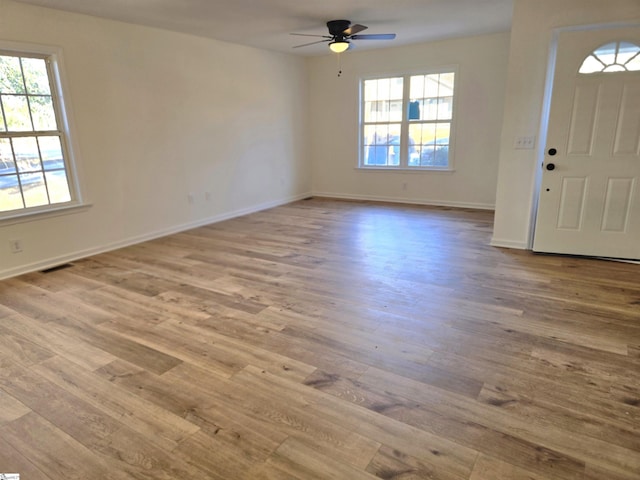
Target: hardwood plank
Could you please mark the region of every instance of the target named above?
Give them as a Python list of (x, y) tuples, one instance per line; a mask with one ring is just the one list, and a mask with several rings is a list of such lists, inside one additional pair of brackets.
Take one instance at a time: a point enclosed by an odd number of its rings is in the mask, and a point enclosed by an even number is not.
[[(364, 384), (372, 386), (383, 384), (398, 394), (417, 402), (416, 407), (391, 413), (406, 422), (435, 433), (444, 432), (461, 443), (508, 462), (542, 473), (554, 472), (559, 475), (558, 470), (565, 469), (565, 478), (581, 478), (586, 461), (606, 458), (609, 464), (620, 470), (640, 471), (640, 459), (635, 459), (632, 453), (637, 447), (636, 442), (629, 443), (633, 436), (630, 431), (622, 447), (588, 435), (576, 435), (564, 428), (568, 422), (559, 425), (552, 419), (534, 415), (527, 417), (517, 414), (511, 414), (506, 408), (513, 402), (495, 402), (491, 405), (470, 401), (464, 397), (447, 394), (414, 381), (390, 375), (385, 372), (372, 369), (359, 379)], [(429, 411), (430, 415), (415, 413), (415, 409)], [(579, 421), (574, 421), (573, 428), (579, 429)], [(510, 450), (500, 444), (511, 445)], [(500, 422), (501, 427), (496, 429), (496, 422)]]
[(123, 480), (129, 477), (119, 471), (111, 471), (105, 463), (88, 447), (79, 442), (36, 414), (32, 412), (11, 423), (0, 428), (0, 438), (10, 445), (22, 455), (26, 456), (29, 460), (40, 472), (44, 472), (44, 478), (72, 480), (85, 480), (89, 478), (99, 480)]
[(551, 477), (537, 475), (531, 472), (491, 457), (484, 455), (479, 456), (469, 480), (546, 480)]
[(17, 364), (9, 365), (5, 364), (0, 375), (0, 386), (12, 396), (62, 431), (76, 440), (86, 446), (93, 446), (122, 427), (121, 423), (44, 378)]
[(112, 418), (126, 420), (127, 425), (161, 447), (170, 450), (174, 449), (180, 442), (199, 430), (197, 426), (131, 393), (117, 387), (110, 382), (59, 357), (55, 357), (32, 368), (32, 370), (50, 382), (76, 396)]
[(439, 470), (428, 464), (416, 458), (406, 454), (397, 449), (386, 446), (382, 446), (377, 454), (367, 468), (368, 472), (374, 474), (376, 477), (393, 479), (397, 478), (405, 480), (418, 480), (426, 478), (436, 480), (462, 480), (468, 478), (445, 470)]
[(29, 455), (29, 452), (23, 453), (19, 451), (11, 444), (0, 435), (0, 465), (3, 473), (19, 473), (22, 478), (26, 478), (32, 480), (55, 480), (55, 478), (47, 475), (36, 467), (25, 455)]
[(116, 357), (109, 353), (84, 342), (80, 342), (71, 336), (59, 333), (50, 328), (45, 324), (26, 316), (14, 314), (14, 315), (0, 319), (0, 325), (7, 330), (23, 336), (39, 346), (45, 347), (74, 362), (91, 370), (101, 367), (116, 359)]
[(95, 453), (106, 463), (111, 471), (123, 472), (128, 478), (143, 480), (157, 479), (162, 480), (173, 480), (177, 478), (188, 480), (198, 480), (212, 477), (205, 470), (183, 460), (173, 452), (168, 451), (157, 446), (146, 437), (123, 425), (121, 429), (96, 444), (94, 448)]
[(0, 425), (13, 421), (29, 413), (31, 409), (1, 388), (0, 389), (0, 404), (2, 407), (0, 410)]
[(107, 352), (116, 357), (124, 359), (151, 371), (155, 373), (163, 373), (181, 363), (180, 359), (139, 342), (114, 333), (105, 329), (93, 328), (81, 322), (77, 322), (70, 319), (60, 319), (49, 327), (60, 334), (76, 338), (94, 347)]
[(463, 478), (468, 475), (478, 452), (461, 445), (387, 417), (377, 412), (339, 399), (330, 394), (298, 384), (293, 384), (288, 381), (254, 369), (247, 369), (246, 373), (255, 376), (259, 375), (267, 377), (270, 383), (276, 385), (284, 383), (290, 392), (288, 398), (297, 398), (302, 405), (306, 405), (305, 410), (313, 412), (326, 422), (334, 422), (359, 434), (366, 438), (375, 439), (380, 443), (392, 446), (441, 471), (448, 471)]
[(0, 326), (0, 351), (2, 351), (3, 355), (11, 357), (15, 361), (25, 365), (33, 365), (53, 356), (55, 354), (50, 350), (41, 346), (22, 335)]
[[(193, 384), (182, 375), (176, 375), (172, 377), (156, 376), (123, 361), (116, 361), (96, 372), (110, 381), (199, 427), (200, 431), (225, 444), (232, 445), (237, 448), (239, 439), (242, 439), (242, 448), (244, 455), (252, 457), (266, 457), (288, 436), (263, 426), (263, 423), (253, 420), (237, 409), (232, 402), (225, 402), (223, 397), (212, 395), (210, 390)], [(224, 386), (217, 385), (216, 391), (223, 390)]]
[(281, 468), (286, 471), (290, 471), (304, 478), (311, 476), (317, 478), (330, 479), (345, 478), (356, 480), (374, 480), (378, 477), (356, 468), (348, 464), (341, 463), (329, 456), (324, 455), (314, 448), (297, 439), (289, 438), (277, 449), (272, 461)]

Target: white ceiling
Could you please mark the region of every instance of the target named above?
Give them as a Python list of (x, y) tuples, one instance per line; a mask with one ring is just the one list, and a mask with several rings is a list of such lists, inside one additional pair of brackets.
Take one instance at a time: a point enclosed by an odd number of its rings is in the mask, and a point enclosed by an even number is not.
[(354, 41), (357, 49), (382, 48), (456, 37), (506, 31), (510, 29), (513, 0), (17, 0), (22, 2), (186, 33), (266, 49), (301, 55), (328, 54), (326, 43), (292, 50), (293, 46), (314, 41), (312, 37), (290, 36), (290, 32), (327, 35), (326, 21), (337, 19), (344, 19), (370, 27), (365, 33), (397, 33), (396, 39), (391, 41)]

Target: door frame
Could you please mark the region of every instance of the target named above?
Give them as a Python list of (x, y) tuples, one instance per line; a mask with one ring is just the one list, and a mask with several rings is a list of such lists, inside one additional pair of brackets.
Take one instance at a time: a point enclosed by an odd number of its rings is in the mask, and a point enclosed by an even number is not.
[(552, 29), (552, 34), (547, 61), (547, 66), (541, 116), (538, 133), (538, 140), (535, 151), (535, 171), (533, 185), (533, 195), (531, 206), (529, 225), (529, 237), (527, 241), (527, 249), (532, 251), (535, 234), (537, 213), (540, 197), (543, 172), (542, 166), (545, 156), (548, 126), (553, 90), (558, 46), (560, 35), (565, 32), (587, 31), (598, 30), (614, 30), (624, 28), (640, 28), (640, 23), (634, 22), (612, 22), (594, 24), (560, 27)]

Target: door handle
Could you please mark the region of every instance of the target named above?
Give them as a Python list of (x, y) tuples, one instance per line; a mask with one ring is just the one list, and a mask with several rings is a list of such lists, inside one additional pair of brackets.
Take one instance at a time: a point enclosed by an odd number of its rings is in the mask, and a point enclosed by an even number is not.
[(550, 163), (546, 164), (546, 169), (549, 171), (553, 171), (555, 168), (555, 164), (553, 163)]

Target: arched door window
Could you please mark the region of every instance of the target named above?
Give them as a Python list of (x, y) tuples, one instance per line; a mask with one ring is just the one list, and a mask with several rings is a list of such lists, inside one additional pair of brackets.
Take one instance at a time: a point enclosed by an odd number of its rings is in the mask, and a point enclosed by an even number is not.
[(589, 55), (583, 62), (579, 70), (580, 74), (603, 73), (635, 71), (640, 71), (640, 46), (632, 43), (619, 41), (606, 44), (598, 48)]

